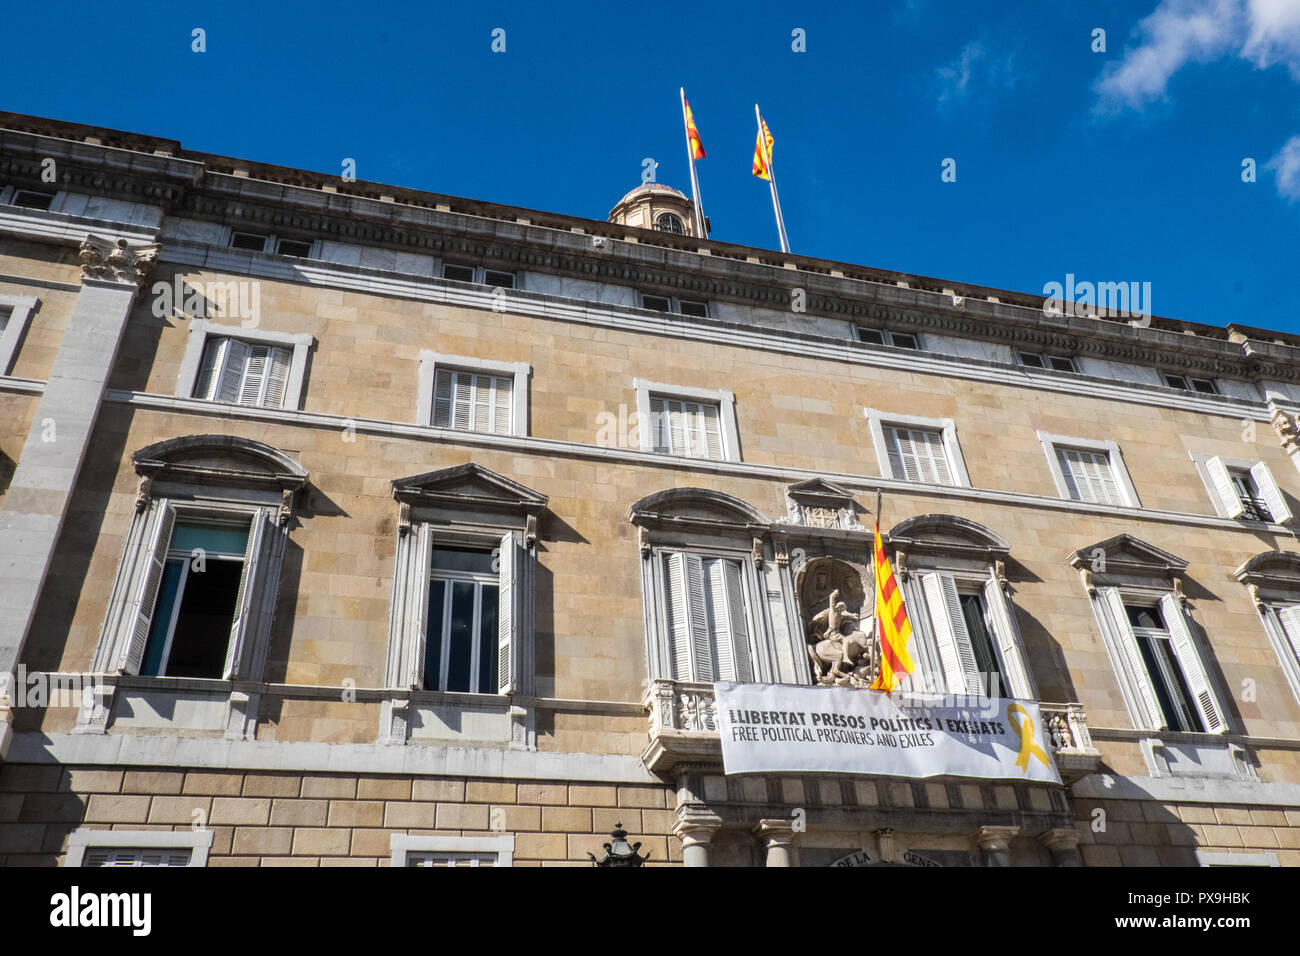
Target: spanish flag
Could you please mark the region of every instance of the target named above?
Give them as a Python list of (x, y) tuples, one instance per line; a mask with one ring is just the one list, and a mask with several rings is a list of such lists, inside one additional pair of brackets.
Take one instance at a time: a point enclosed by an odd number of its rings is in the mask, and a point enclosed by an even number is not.
[(757, 136), (752, 171), (754, 176), (771, 181), (771, 170), (772, 148), (774, 144), (774, 139), (765, 121), (760, 117), (761, 131)]
[(913, 672), (914, 665), (907, 650), (911, 634), (911, 626), (898, 582), (885, 552), (877, 520), (875, 528), (874, 559), (874, 572), (876, 591), (876, 625), (880, 639), (881, 657), (879, 674), (871, 688), (893, 693), (902, 677)]
[(693, 114), (683, 91), (683, 101), (685, 113), (686, 129), (691, 158), (696, 160), (705, 158), (706, 154), (701, 141), (700, 135), (693, 118)]

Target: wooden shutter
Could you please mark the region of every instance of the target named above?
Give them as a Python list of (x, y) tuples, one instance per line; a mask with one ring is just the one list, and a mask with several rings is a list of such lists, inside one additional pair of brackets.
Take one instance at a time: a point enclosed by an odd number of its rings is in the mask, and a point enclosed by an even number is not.
[(494, 406), (492, 391), (494, 383), (493, 377), (485, 375), (468, 375), (471, 385), (471, 402), (473, 410), (473, 430), (479, 432), (486, 433), (492, 431), (492, 417)]
[(713, 645), (709, 626), (703, 561), (698, 555), (686, 554), (684, 560), (687, 605), (690, 633), (689, 640), (691, 651), (693, 680), (700, 682), (711, 682), (717, 679), (714, 662)]
[(1108, 619), (1130, 678), (1137, 692), (1138, 719), (1142, 725), (1139, 729), (1162, 729), (1166, 726), (1164, 717), (1156, 697), (1155, 692), (1118, 590), (1114, 588), (1099, 588), (1098, 592), (1103, 612)]
[(706, 403), (699, 406), (701, 411), (703, 431), (703, 445), (701, 449), (696, 449), (697, 453), (702, 451), (705, 457), (715, 460), (721, 460), (723, 456), (719, 409), (717, 405), (710, 403)]
[(128, 674), (138, 674), (146, 651), (152, 617), (162, 580), (176, 515), (167, 499), (158, 499), (154, 505), (156, 516), (154, 526), (144, 545), (148, 550), (143, 560), (143, 567), (139, 587), (126, 616), (131, 628), (118, 665), (119, 670)]
[(266, 381), (270, 349), (264, 345), (249, 345), (248, 350), (245, 375), (239, 392), (238, 403), (247, 406), (257, 406), (262, 404), (264, 387)]
[(889, 457), (894, 478), (915, 481), (920, 480), (910, 433), (905, 429), (890, 427), (886, 431)]
[(747, 616), (741, 565), (735, 561), (719, 558), (703, 560), (714, 655), (717, 661), (717, 679), (745, 683), (752, 682), (752, 657), (750, 651), (750, 631)]
[(222, 373), (223, 363), (230, 340), (222, 337), (210, 337), (206, 340), (194, 391), (193, 397), (205, 400), (212, 400), (217, 397), (218, 386)]
[(1216, 456), (1206, 460), (1205, 467), (1215, 493), (1227, 516), (1235, 519), (1244, 513), (1244, 505), (1227, 468), (1220, 457)]
[(406, 536), (399, 537), (395, 564), (393, 605), (390, 611), (390, 651), (386, 678), (389, 686), (422, 689), (427, 640), (427, 623), (430, 581), (431, 541), (428, 522), (415, 522)]
[(1192, 635), (1190, 623), (1185, 616), (1179, 602), (1171, 595), (1163, 595), (1160, 600), (1161, 610), (1170, 633), (1172, 648), (1181, 668), (1189, 690), (1200, 713), (1208, 733), (1224, 733), (1228, 729), (1223, 708), (1212, 688), (1208, 673)]
[(521, 624), (519, 599), (520, 589), (521, 550), (516, 541), (514, 532), (506, 532), (501, 539), (499, 552), (498, 615), (498, 648), (497, 655), (498, 677), (498, 694), (513, 694), (517, 686), (517, 649), (515, 645), (515, 635)]
[(223, 679), (230, 680), (252, 676), (245, 673), (243, 666), (248, 639), (256, 624), (256, 615), (258, 611), (258, 581), (260, 560), (267, 534), (274, 532), (267, 527), (269, 522), (264, 512), (260, 511), (253, 516), (248, 536), (242, 574), (235, 604), (235, 614), (229, 636), (223, 672)]
[(647, 424), (651, 430), (653, 437), (651, 444), (654, 452), (667, 453), (671, 452), (671, 443), (669, 435), (669, 423), (667, 419), (667, 409), (665, 400), (661, 397), (651, 396), (649, 403), (651, 422)]
[(1014, 608), (1006, 597), (1000, 582), (991, 577), (984, 585), (985, 600), (994, 625), (996, 643), (999, 650), (1003, 671), (1009, 685), (1011, 696), (1031, 700), (1037, 700), (1037, 692), (1028, 665)]
[(216, 400), (226, 403), (236, 403), (240, 400), (245, 369), (248, 360), (249, 346), (244, 342), (234, 339), (227, 339), (227, 347), (221, 371), (219, 386), (215, 396)]
[(452, 427), (459, 430), (471, 430), (473, 421), (473, 398), (472, 377), (469, 373), (454, 371), (452, 375)]
[(1258, 462), (1250, 468), (1250, 473), (1255, 482), (1264, 501), (1274, 521), (1278, 523), (1285, 523), (1291, 520), (1292, 513), (1280, 488), (1273, 477), (1267, 465), (1263, 462)]
[(962, 614), (954, 580), (950, 575), (932, 572), (921, 575), (924, 594), (948, 694), (983, 694), (971, 643)]
[(452, 427), (453, 385), (453, 373), (446, 369), (438, 369), (435, 376), (434, 407), (432, 423), (434, 427), (447, 428)]
[(664, 603), (667, 616), (667, 633), (673, 665), (673, 678), (680, 681), (692, 681), (690, 630), (687, 595), (685, 555), (679, 552), (665, 555), (663, 564), (665, 581)]
[(266, 389), (264, 405), (271, 408), (281, 408), (284, 404), (290, 367), (291, 352), (282, 348), (271, 348), (268, 353), (266, 377)]
[(1277, 617), (1297, 663), (1300, 664), (1300, 605), (1292, 605), (1276, 609)]
[(941, 432), (930, 430), (914, 430), (912, 434), (921, 481), (948, 485), (952, 483)]
[(513, 378), (508, 376), (493, 377), (494, 389), (494, 404), (492, 420), (493, 424), (492, 431), (498, 434), (512, 434), (513, 388)]

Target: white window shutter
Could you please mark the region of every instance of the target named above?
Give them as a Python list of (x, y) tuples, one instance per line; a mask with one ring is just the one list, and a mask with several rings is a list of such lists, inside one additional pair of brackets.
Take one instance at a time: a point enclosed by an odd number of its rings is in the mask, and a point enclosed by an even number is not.
[(517, 636), (522, 624), (522, 613), (523, 565), (525, 555), (513, 532), (506, 532), (501, 539), (499, 555), (498, 614), (498, 693), (508, 695), (516, 692), (519, 684), (519, 650), (517, 646)]
[(413, 523), (409, 533), (399, 540), (395, 573), (395, 589), (390, 628), (395, 634), (394, 651), (390, 651), (387, 679), (390, 685), (417, 690), (423, 688), (424, 666), (427, 642), (427, 625), (430, 579), (431, 546), (430, 527), (427, 522)]
[(248, 360), (249, 346), (244, 342), (234, 339), (228, 339), (218, 390), (215, 396), (216, 400), (226, 403), (236, 403), (240, 400), (245, 369)]
[(665, 581), (665, 591), (664, 598), (668, 621), (667, 633), (673, 664), (673, 675), (676, 680), (688, 681), (692, 679), (689, 615), (687, 609), (685, 555), (678, 552), (666, 556), (664, 563)]
[(1130, 677), (1137, 691), (1138, 718), (1142, 725), (1139, 729), (1164, 729), (1166, 723), (1156, 697), (1155, 692), (1118, 590), (1110, 587), (1097, 590), (1105, 612), (1120, 646), (1120, 650)]
[(908, 478), (901, 451), (901, 437), (897, 429), (890, 427), (884, 430), (886, 439), (887, 451), (890, 467), (891, 477), (899, 480)]
[(452, 427), (452, 411), (454, 395), (453, 378), (453, 373), (446, 369), (438, 369), (435, 376), (434, 407), (432, 423), (434, 427), (447, 428)]
[(1296, 661), (1300, 664), (1300, 604), (1277, 608), (1276, 613)]
[(253, 516), (247, 541), (243, 570), (235, 604), (235, 617), (230, 631), (222, 679), (233, 680), (252, 676), (243, 672), (249, 635), (256, 623), (259, 562), (268, 530), (268, 520), (264, 512), (260, 511)]
[(264, 345), (250, 345), (248, 349), (248, 355), (246, 363), (246, 373), (240, 389), (238, 403), (247, 406), (257, 406), (262, 404), (270, 353), (271, 349)]
[(472, 385), (473, 431), (487, 433), (492, 431), (492, 416), (494, 409), (493, 392), (494, 378), (486, 375), (469, 375)]
[(118, 665), (119, 670), (128, 674), (138, 674), (146, 651), (152, 617), (162, 580), (176, 515), (168, 500), (159, 498), (154, 505), (156, 516), (152, 532), (146, 539), (147, 552), (139, 587), (125, 618), (131, 625)]
[(193, 397), (205, 400), (215, 399), (223, 367), (223, 362), (230, 340), (226, 338), (209, 336), (205, 342), (204, 349), (194, 391)]
[(266, 377), (266, 391), (264, 405), (271, 408), (283, 408), (290, 367), (290, 351), (280, 348), (273, 348), (269, 350)]
[(669, 439), (666, 404), (663, 398), (656, 396), (652, 396), (649, 401), (651, 421), (640, 425), (642, 429), (649, 429), (652, 436), (651, 444), (654, 452), (663, 453), (671, 451)]
[(1160, 600), (1161, 610), (1170, 633), (1173, 651), (1181, 667), (1190, 692), (1209, 733), (1225, 733), (1228, 729), (1223, 708), (1212, 688), (1207, 670), (1192, 636), (1190, 624), (1185, 616), (1179, 603), (1172, 595), (1163, 595)]
[(1219, 456), (1206, 459), (1205, 466), (1215, 492), (1227, 516), (1231, 518), (1239, 517), (1244, 511), (1244, 505), (1231, 478), (1227, 468)]
[(707, 683), (717, 680), (714, 663), (713, 644), (709, 627), (703, 561), (698, 555), (683, 554), (689, 629), (689, 639), (692, 667), (692, 680)]
[(1286, 523), (1293, 517), (1292, 513), (1279, 486), (1273, 477), (1269, 468), (1264, 462), (1258, 462), (1250, 468), (1250, 472), (1274, 521), (1278, 523)]
[(513, 377), (498, 377), (494, 379), (495, 404), (493, 415), (493, 431), (498, 434), (511, 434), (512, 428), (513, 393)]
[[(931, 572), (922, 575), (922, 586), (943, 673), (946, 691), (952, 694), (963, 695), (968, 693), (966, 662), (961, 651), (959, 635), (956, 629), (959, 623), (961, 628), (960, 637), (964, 638), (966, 656), (970, 657), (970, 672), (976, 671), (969, 640), (965, 633), (965, 626), (959, 612), (954, 622), (948, 603), (947, 585), (953, 583), (950, 576)], [(952, 594), (955, 600), (955, 584)]]
[(473, 422), (473, 412), (472, 401), (473, 397), (472, 374), (461, 372), (452, 372), (453, 390), (452, 427), (459, 430), (470, 430)]
[(752, 681), (752, 668), (749, 641), (749, 629), (744, 600), (740, 566), (737, 562), (719, 558), (703, 560), (709, 614), (717, 663), (717, 680), (747, 683)]
[(991, 577), (984, 585), (985, 601), (993, 621), (995, 633), (994, 638), (1000, 653), (1001, 663), (1010, 688), (1011, 696), (1023, 699), (1037, 700), (1037, 693), (1027, 661), (1014, 609), (1004, 593), (1000, 582)]
[(723, 561), (731, 639), (732, 656), (734, 661), (735, 680), (742, 683), (753, 682), (753, 670), (750, 643), (751, 636), (744, 593), (743, 566), (739, 561), (727, 560)]
[(699, 406), (701, 410), (704, 436), (703, 450), (707, 458), (714, 460), (719, 460), (723, 459), (720, 419), (718, 406), (710, 403), (706, 403)]

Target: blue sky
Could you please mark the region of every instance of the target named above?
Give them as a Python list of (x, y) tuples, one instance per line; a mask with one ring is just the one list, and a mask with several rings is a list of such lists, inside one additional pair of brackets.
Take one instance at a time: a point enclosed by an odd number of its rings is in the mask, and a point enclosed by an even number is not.
[[(1155, 313), (1218, 325), (1232, 321), (1300, 332), (1293, 285), (1300, 272), (1300, 0), (1056, 0), (865, 3), (478, 3), (459, 10), (429, 3), (188, 4), (139, 2), (128, 5), (70, 3), (53, 35), (47, 8), (12, 5), (4, 32), (34, 40), (7, 47), (0, 68), (5, 109), (175, 138), (187, 148), (330, 172), (355, 157), (358, 178), (597, 218), (640, 180), (643, 157), (658, 160), (658, 180), (689, 190), (677, 88), (685, 85), (709, 157), (698, 164), (703, 199), (716, 239), (770, 248), (777, 244), (767, 186), (750, 175), (756, 101), (776, 137), (775, 162), (793, 252), (1038, 294), (1051, 280), (1150, 281)], [(206, 53), (190, 51), (194, 27), (206, 30)], [(941, 182), (941, 163), (955, 158), (957, 182)], [(492, 30), (505, 29), (506, 52), (491, 52)], [(1257, 182), (1241, 181), (1246, 157), (1257, 162)], [(806, 31), (806, 52), (791, 51), (795, 28)], [(1106, 53), (1091, 50), (1096, 28), (1106, 30)]]

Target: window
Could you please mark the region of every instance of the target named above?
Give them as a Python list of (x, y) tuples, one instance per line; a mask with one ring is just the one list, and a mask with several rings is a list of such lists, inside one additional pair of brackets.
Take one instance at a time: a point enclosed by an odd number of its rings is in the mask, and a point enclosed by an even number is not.
[[(247, 439), (222, 435), (199, 435), (170, 439), (142, 449), (131, 455), (142, 482), (92, 666), (95, 672), (162, 678), (188, 677), (230, 681), (260, 679), (269, 643), (295, 492), (307, 482), (307, 471), (280, 450)], [(83, 710), (77, 720), (82, 729), (107, 729), (112, 703)], [(243, 709), (251, 695), (241, 695), (226, 730), (242, 740), (252, 732)], [(234, 697), (229, 687), (214, 692)], [(176, 498), (154, 493), (159, 488)]]
[(264, 234), (232, 231), (230, 242), (231, 248), (248, 251), (264, 252), (267, 244), (268, 236)]
[(258, 407), (300, 409), (308, 353), (315, 340), (310, 334), (293, 334), (220, 325), (203, 319), (193, 319), (190, 324), (190, 336), (178, 376), (177, 394), (202, 400)]
[(702, 301), (690, 300), (652, 294), (641, 293), (641, 307), (648, 310), (676, 313), (690, 316), (707, 318), (709, 314), (708, 304)]
[(498, 644), (500, 639), (498, 606), (501, 587), (500, 574), (494, 569), (498, 562), (492, 550), (435, 546), (432, 550), (424, 670), (424, 690), (478, 693), (497, 693), (501, 682), (497, 670)]
[(751, 637), (754, 632), (742, 561), (734, 558), (704, 556), (692, 553), (666, 552), (661, 556), (667, 631), (673, 665), (673, 678), (680, 681), (709, 683), (715, 680), (745, 682), (753, 681)]
[[(509, 695), (531, 695), (533, 675), (532, 652), (537, 522), (547, 497), (472, 463), (393, 481), (399, 516), (385, 686), (402, 691), (382, 704), (381, 739), (391, 744), (405, 744), (414, 737), (492, 741), (530, 749), (531, 729), (520, 721), (532, 720), (524, 708), (512, 706)], [(474, 694), (485, 698), (470, 713), (464, 701), (448, 703), (410, 692)], [(481, 736), (449, 738), (449, 720)]]
[(513, 861), (514, 835), (491, 837), (435, 837), (392, 834), (391, 839), (391, 866), (400, 868), (413, 867), (444, 867), (448, 866), (511, 867)]
[(882, 412), (872, 409), (866, 409), (877, 456), (884, 477), (902, 481), (968, 487), (970, 483), (957, 439), (955, 423), (950, 419), (931, 419)]
[(1043, 445), (1058, 493), (1061, 497), (1081, 502), (1122, 507), (1141, 507), (1116, 443), (1051, 435), (1040, 431), (1038, 436)]
[(915, 624), (925, 646), (919, 649), (921, 687), (914, 679), (912, 686), (926, 691), (963, 695), (1032, 698), (1036, 695), (1028, 673), (1014, 612), (994, 574), (979, 578), (935, 570), (918, 574), (916, 585), (908, 587), (914, 597), (910, 610), (924, 614), (925, 621)]
[(1201, 468), (1219, 511), (1226, 517), (1265, 522), (1286, 522), (1292, 519), (1292, 513), (1282, 492), (1266, 463), (1226, 460), (1217, 456), (1208, 458), (1193, 455)]
[(213, 839), (213, 831), (208, 829), (173, 831), (157, 831), (91, 830), (77, 829), (70, 835), (67, 855), (63, 865), (68, 867), (206, 867)]
[(1234, 577), (1247, 586), (1252, 602), (1260, 616), (1267, 636), (1296, 698), (1300, 701), (1300, 553), (1271, 549), (1254, 556), (1235, 570)]
[(666, 212), (658, 215), (655, 220), (654, 228), (658, 231), (676, 234), (685, 234), (685, 227), (682, 219), (673, 213)]
[(22, 189), (16, 189), (11, 200), (11, 204), (17, 207), (42, 211), (49, 211), (56, 194)]
[(1116, 586), (1097, 589), (1097, 601), (1112, 635), (1130, 690), (1138, 728), (1199, 733), (1221, 733), (1227, 730), (1223, 708), (1212, 686), (1192, 634), (1191, 625), (1177, 599), (1171, 593), (1151, 598), (1138, 594), (1124, 594)]
[(1173, 374), (1165, 373), (1163, 378), (1167, 386), (1185, 391), (1195, 392), (1203, 394), (1219, 394), (1218, 386), (1212, 379), (1205, 379)]
[(310, 242), (297, 240), (283, 239), (277, 240), (277, 253), (281, 255), (302, 258), (306, 258), (310, 257), (312, 246)]
[(636, 389), (639, 430), (642, 450), (657, 453), (700, 459), (740, 461), (734, 396), (731, 392), (697, 389), (653, 383), (638, 379), (633, 382)]
[(1048, 369), (1059, 371), (1072, 372), (1077, 371), (1074, 361), (1071, 357), (1042, 353), (1016, 352), (1021, 365), (1029, 367)]
[(499, 288), (513, 289), (516, 284), (516, 275), (513, 273), (469, 265), (443, 262), (442, 273), (443, 278), (464, 283), (483, 284)]
[(293, 352), (286, 348), (247, 342), (229, 337), (210, 336), (206, 341), (193, 397), (205, 400), (234, 404), (278, 408), (283, 406)]
[(443, 355), (429, 351), (421, 351), (420, 398), (417, 413), (418, 423), (434, 427), (489, 434), (525, 436), (528, 432), (528, 381), (532, 367), (523, 363), (492, 362), (468, 357)]
[(35, 297), (0, 295), (0, 375), (8, 375), (12, 370), (16, 356), (18, 345), (24, 334), (31, 316), (36, 310), (38, 301)]
[(857, 330), (858, 340), (862, 342), (913, 350), (920, 350), (919, 337), (915, 334), (868, 328), (859, 326)]

